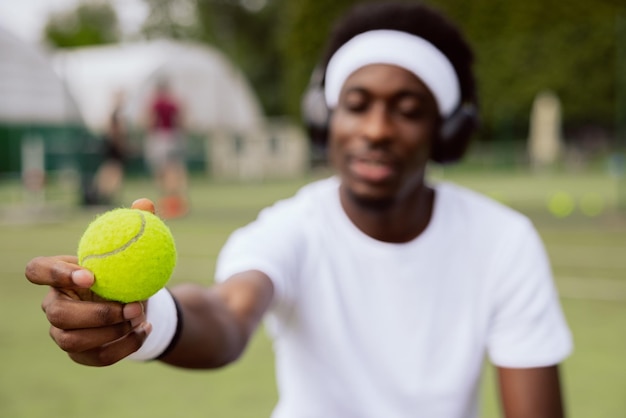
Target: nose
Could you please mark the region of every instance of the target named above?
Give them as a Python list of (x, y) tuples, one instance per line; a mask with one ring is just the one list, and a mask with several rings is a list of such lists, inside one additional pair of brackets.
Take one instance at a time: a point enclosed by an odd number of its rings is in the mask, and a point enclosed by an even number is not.
[(391, 139), (393, 131), (393, 126), (391, 116), (382, 102), (376, 104), (371, 106), (364, 116), (362, 123), (362, 133), (370, 142), (383, 142)]

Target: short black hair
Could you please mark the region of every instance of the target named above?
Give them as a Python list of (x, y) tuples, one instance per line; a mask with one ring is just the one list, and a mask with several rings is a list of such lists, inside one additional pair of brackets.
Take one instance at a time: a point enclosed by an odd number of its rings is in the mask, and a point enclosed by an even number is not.
[(446, 56), (453, 66), (459, 80), (461, 91), (461, 102), (469, 102), (477, 104), (476, 84), (472, 67), (474, 58), (472, 50), (457, 26), (449, 20), (440, 12), (432, 7), (419, 2), (384, 1), (359, 3), (347, 12), (341, 19), (337, 21), (331, 32), (326, 48), (323, 63), (325, 69), (333, 55), (340, 47), (355, 36), (367, 31), (385, 29), (401, 31), (418, 36), (430, 42)]

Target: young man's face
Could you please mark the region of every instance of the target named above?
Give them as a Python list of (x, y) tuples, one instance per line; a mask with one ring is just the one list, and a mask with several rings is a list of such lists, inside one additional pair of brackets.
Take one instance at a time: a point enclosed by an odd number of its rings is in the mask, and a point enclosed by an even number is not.
[(378, 206), (390, 205), (409, 196), (423, 184), (424, 171), (430, 156), (432, 143), (440, 126), (439, 112), (433, 94), (414, 74), (397, 66), (381, 64), (373, 64), (361, 68), (348, 77), (342, 89), (337, 106), (333, 112), (330, 123), (330, 159), (341, 176), (343, 190), (358, 201)]

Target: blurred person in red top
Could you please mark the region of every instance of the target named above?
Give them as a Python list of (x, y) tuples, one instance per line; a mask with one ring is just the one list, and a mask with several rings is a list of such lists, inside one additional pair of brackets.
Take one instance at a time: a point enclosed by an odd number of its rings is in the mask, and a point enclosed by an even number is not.
[(161, 196), (157, 205), (158, 213), (164, 218), (175, 218), (185, 215), (188, 210), (187, 187), (187, 171), (185, 155), (186, 150), (183, 129), (183, 108), (177, 97), (173, 94), (168, 80), (162, 79), (157, 82), (155, 91), (148, 104), (148, 132), (145, 144), (145, 158), (149, 168), (156, 180)]

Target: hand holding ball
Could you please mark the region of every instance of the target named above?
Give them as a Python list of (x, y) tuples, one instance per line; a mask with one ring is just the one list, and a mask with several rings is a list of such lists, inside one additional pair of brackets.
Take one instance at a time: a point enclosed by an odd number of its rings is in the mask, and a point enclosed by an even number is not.
[(144, 210), (120, 208), (101, 214), (88, 226), (80, 240), (78, 247), (78, 256), (79, 264), (94, 273), (95, 282), (91, 289), (94, 293), (103, 298), (126, 303), (147, 299), (166, 285), (176, 264), (176, 250), (173, 237), (169, 229), (162, 220), (152, 213)]

